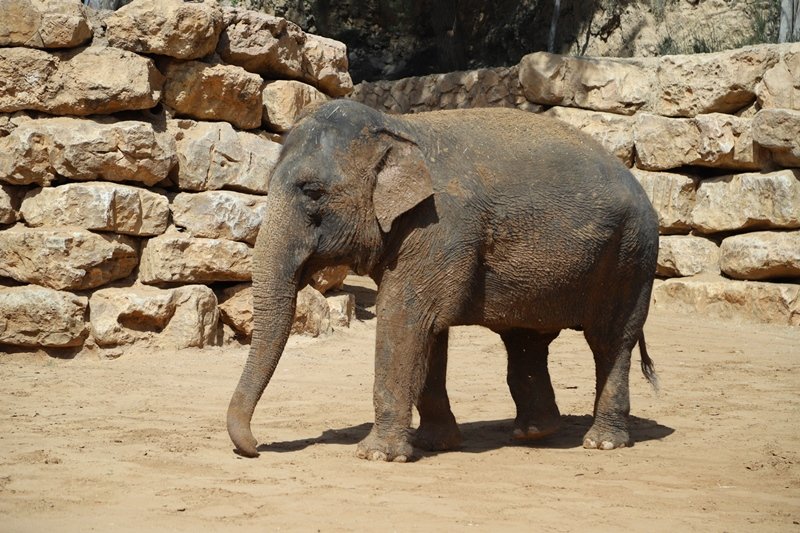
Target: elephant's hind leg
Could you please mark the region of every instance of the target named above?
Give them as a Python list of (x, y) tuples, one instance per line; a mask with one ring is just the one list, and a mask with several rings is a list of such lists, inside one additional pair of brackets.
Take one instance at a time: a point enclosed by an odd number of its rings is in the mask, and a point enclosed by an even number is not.
[(436, 336), (431, 346), (426, 381), (417, 403), (417, 408), (420, 415), (420, 423), (415, 435), (413, 442), (416, 447), (427, 450), (436, 451), (455, 449), (460, 447), (462, 439), (461, 434), (451, 409), (446, 389), (446, 378), (448, 350), (448, 330)]
[(542, 333), (525, 329), (514, 329), (500, 333), (508, 354), (508, 367), (507, 382), (517, 410), (513, 433), (514, 439), (531, 440), (543, 438), (555, 432), (560, 427), (560, 416), (548, 370), (548, 346), (558, 336), (558, 332), (552, 333)]

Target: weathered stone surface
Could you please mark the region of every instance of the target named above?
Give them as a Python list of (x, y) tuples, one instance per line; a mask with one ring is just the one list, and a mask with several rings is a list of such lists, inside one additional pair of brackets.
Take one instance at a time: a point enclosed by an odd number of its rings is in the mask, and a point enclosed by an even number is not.
[(183, 120), (178, 121), (172, 120), (168, 122), (168, 129), (177, 139), (178, 166), (172, 178), (182, 190), (197, 191), (229, 189), (258, 194), (268, 193), (269, 176), (278, 158), (281, 146), (277, 143), (247, 132), (236, 132), (228, 123), (212, 123)]
[(662, 235), (667, 234), (687, 234), (691, 229), (691, 213), (694, 207), (696, 190), (698, 183), (697, 178), (681, 174), (662, 172), (650, 172), (635, 168), (630, 170), (642, 186), (658, 214), (659, 222), (659, 231)]
[(332, 293), (326, 297), (330, 313), (330, 318), (331, 324), (334, 328), (338, 327), (347, 328), (355, 318), (355, 295), (348, 293)]
[(754, 170), (760, 168), (764, 160), (753, 141), (750, 120), (717, 113), (688, 118), (668, 118), (646, 113), (637, 114), (634, 130), (634, 139), (636, 150), (636, 163), (638, 167), (648, 170), (667, 170), (687, 165), (746, 170)]
[(321, 335), (330, 333), (332, 329), (330, 314), (330, 310), (326, 298), (318, 291), (311, 286), (307, 286), (297, 293), (297, 302), (294, 320), (291, 331), (292, 334), (301, 334), (316, 337)]
[(302, 82), (291, 80), (277, 80), (268, 82), (264, 86), (262, 97), (264, 107), (262, 117), (263, 124), (274, 132), (286, 132), (293, 126), (299, 116), (306, 107), (315, 105), (324, 102), (330, 98), (312, 86)]
[(20, 282), (37, 284), (59, 290), (80, 290), (94, 288), (129, 275), (138, 263), (137, 242), (130, 237), (113, 234), (95, 234), (80, 228), (27, 228), (20, 225), (0, 233), (0, 276), (10, 277)]
[(783, 170), (767, 174), (749, 173), (702, 180), (697, 191), (695, 207), (692, 212), (692, 224), (696, 230), (707, 233), (747, 229), (793, 229), (800, 228), (800, 170)]
[(91, 38), (92, 30), (81, 4), (65, 0), (0, 0), (0, 46), (21, 46), (39, 48), (70, 48), (79, 46)]
[(173, 231), (145, 241), (142, 248), (139, 278), (141, 282), (149, 284), (174, 283), (207, 283), (221, 281), (249, 281), (251, 277), (251, 267), (252, 249), (244, 243), (219, 239), (192, 238)]
[(231, 327), (236, 333), (248, 338), (252, 337), (253, 326), (253, 307), (252, 286), (248, 282), (225, 288), (219, 298), (219, 305), (220, 317), (223, 322)]
[(659, 250), (656, 274), (660, 276), (669, 277), (679, 277), (692, 276), (703, 272), (719, 274), (720, 270), (719, 261), (719, 247), (712, 241), (705, 238), (693, 236), (661, 236), (659, 242)]
[(140, 121), (94, 120), (66, 117), (23, 120), (8, 136), (0, 138), (0, 181), (16, 184), (35, 184), (47, 186), (58, 176), (79, 180), (138, 181), (150, 186), (166, 178), (176, 161), (174, 140), (166, 134), (157, 132), (151, 123)]
[(140, 236), (151, 236), (161, 234), (166, 230), (169, 220), (169, 203), (166, 196), (140, 188), (104, 182), (92, 182), (88, 183), (73, 183), (51, 188), (34, 189), (27, 194), (22, 202), (21, 213), (28, 226), (74, 226), (93, 230)]
[(62, 347), (73, 347), (82, 345), (88, 333), (86, 323), (87, 298), (64, 292), (34, 285), (0, 288), (0, 344), (8, 344), (21, 346)]
[(354, 89), (348, 70), (346, 48), (342, 43), (321, 37), (304, 33), (297, 25), (284, 19), (261, 13), (239, 9), (225, 9), (225, 28), (220, 37), (217, 53), (228, 63), (241, 66), (249, 71), (271, 78), (286, 78), (304, 81), (313, 85), (330, 96), (337, 97), (349, 94)]
[(216, 345), (221, 342), (218, 326), (219, 314), (216, 297), (210, 288), (202, 285), (188, 285), (170, 289), (142, 286), (102, 289), (93, 293), (89, 302), (92, 335), (99, 346), (106, 347), (135, 344), (157, 347), (183, 348)]
[(198, 193), (179, 193), (174, 199), (170, 207), (175, 225), (186, 230), (190, 236), (241, 241), (254, 244), (262, 221), (266, 212), (266, 197), (226, 191), (209, 191)]
[(633, 164), (633, 149), (634, 145), (633, 134), (634, 118), (615, 114), (583, 110), (574, 108), (558, 107), (553, 107), (543, 114), (563, 121), (587, 133), (597, 140), (610, 152), (619, 158), (630, 168)]
[(12, 48), (0, 48), (0, 112), (12, 112), (26, 109), (66, 115), (108, 114), (126, 110), (138, 110), (152, 108), (159, 102), (164, 79), (150, 59), (116, 48), (92, 47), (52, 53), (28, 48), (16, 47)]
[(21, 199), (21, 191), (17, 188), (5, 185), (0, 185), (0, 224), (12, 224), (19, 220), (19, 211)]
[(654, 309), (743, 321), (750, 321), (799, 326), (800, 322), (800, 284), (788, 284), (726, 280), (719, 278), (711, 280), (685, 278), (687, 279), (671, 279), (655, 285), (653, 303)]
[(732, 278), (746, 280), (762, 280), (778, 278), (800, 278), (800, 231), (779, 232), (765, 231), (732, 236), (723, 240), (720, 249), (720, 265), (723, 272)]
[(779, 49), (780, 57), (779, 61), (764, 73), (763, 79), (755, 86), (759, 104), (763, 109), (774, 108), (783, 108), (800, 110), (800, 44), (795, 43), (790, 45), (784, 44)]
[(262, 118), (262, 97), (261, 92), (263, 81), (261, 77), (235, 65), (212, 65), (195, 61), (182, 62), (178, 61), (168, 61), (163, 68), (166, 79), (164, 86), (164, 102), (176, 111), (178, 115), (204, 120), (216, 120), (229, 122), (240, 129), (248, 129), (260, 127)]
[(326, 294), (328, 291), (341, 289), (346, 278), (350, 271), (350, 267), (346, 266), (334, 266), (326, 267), (316, 272), (312, 275), (311, 286), (323, 294)]
[(181, 59), (197, 59), (213, 53), (216, 48), (223, 22), (222, 11), (215, 2), (194, 2), (188, 3), (181, 0), (138, 0), (122, 7), (106, 19), (106, 35), (111, 46), (140, 53), (164, 55)]
[(752, 120), (753, 139), (755, 143), (767, 149), (770, 153), (773, 161), (779, 165), (791, 167), (800, 167), (800, 111), (784, 109), (766, 109), (758, 112)]

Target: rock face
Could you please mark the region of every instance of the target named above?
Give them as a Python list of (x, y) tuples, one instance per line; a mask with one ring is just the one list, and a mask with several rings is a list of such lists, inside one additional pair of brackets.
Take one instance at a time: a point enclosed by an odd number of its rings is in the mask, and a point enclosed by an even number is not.
[(20, 191), (10, 186), (0, 185), (0, 224), (14, 224), (18, 219), (18, 213), (20, 205)]
[(266, 211), (266, 198), (227, 191), (210, 191), (195, 194), (181, 193), (176, 196), (171, 205), (171, 209), (175, 225), (186, 230), (191, 237), (200, 237), (216, 239), (226, 239), (254, 244)]
[(329, 100), (327, 96), (312, 86), (301, 82), (289, 80), (276, 80), (265, 83), (262, 95), (263, 106), (262, 123), (272, 131), (282, 133), (288, 131), (294, 124), (305, 108), (319, 104)]
[(544, 114), (563, 121), (589, 134), (599, 142), (610, 152), (619, 158), (629, 167), (633, 165), (634, 157), (633, 153), (634, 145), (633, 133), (634, 119), (616, 114), (596, 112), (564, 107), (553, 107)]
[(3, 14), (0, 24), (0, 46), (20, 46), (49, 49), (78, 47), (92, 37), (92, 30), (85, 12), (80, 4), (66, 0), (0, 0), (0, 10)]
[(5, 344), (33, 347), (73, 347), (82, 345), (88, 333), (86, 323), (87, 298), (69, 293), (33, 285), (16, 287), (0, 288), (0, 345)]
[(691, 214), (695, 204), (696, 189), (699, 180), (690, 176), (681, 174), (660, 172), (649, 172), (634, 168), (632, 172), (643, 188), (658, 214), (659, 222), (659, 230), (662, 235), (679, 234), (684, 234), (690, 231), (692, 224)]
[(356, 304), (354, 295), (347, 293), (334, 293), (326, 297), (330, 313), (330, 320), (333, 328), (347, 328), (355, 318), (355, 312)]
[(106, 33), (111, 46), (140, 53), (164, 55), (181, 59), (197, 59), (213, 53), (216, 48), (223, 21), (221, 9), (213, 2), (187, 3), (180, 0), (138, 0), (119, 9), (105, 20), (107, 28)]
[(800, 231), (791, 231), (787, 232), (755, 232), (729, 237), (723, 240), (720, 249), (720, 265), (723, 272), (732, 278), (746, 280), (755, 280), (800, 278)]
[(692, 276), (704, 272), (719, 274), (719, 259), (720, 255), (719, 248), (714, 242), (701, 237), (691, 236), (661, 236), (659, 244), (659, 250), (656, 273), (660, 276), (671, 277), (677, 277)]
[(785, 109), (766, 109), (758, 112), (752, 121), (753, 137), (754, 142), (769, 151), (773, 160), (777, 165), (792, 167), (800, 167), (800, 117), (800, 111)]
[(243, 283), (224, 289), (219, 299), (220, 304), (219, 307), (221, 320), (228, 325), (238, 334), (248, 338), (252, 337), (253, 325), (253, 305), (252, 288), (249, 283)]
[(758, 102), (763, 109), (782, 108), (800, 110), (800, 45), (794, 44), (780, 48), (779, 61), (771, 68), (766, 71), (762, 79), (756, 86), (756, 91)]
[(330, 333), (332, 330), (330, 315), (330, 310), (326, 298), (318, 291), (311, 286), (307, 286), (298, 292), (295, 316), (291, 331), (294, 334), (302, 334), (314, 337)]

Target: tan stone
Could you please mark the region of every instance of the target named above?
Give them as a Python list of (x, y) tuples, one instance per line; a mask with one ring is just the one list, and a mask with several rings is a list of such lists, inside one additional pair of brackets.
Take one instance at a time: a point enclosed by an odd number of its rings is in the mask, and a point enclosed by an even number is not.
[(262, 122), (265, 126), (276, 132), (285, 132), (289, 130), (306, 107), (325, 102), (330, 98), (312, 86), (302, 82), (290, 80), (277, 80), (265, 83), (262, 96), (263, 106)]
[(634, 118), (613, 114), (562, 107), (553, 107), (544, 114), (565, 122), (589, 134), (599, 142), (610, 152), (621, 160), (630, 168), (633, 164), (633, 130)]
[(277, 143), (248, 132), (237, 132), (227, 123), (212, 123), (181, 120), (168, 122), (168, 130), (176, 137), (178, 164), (173, 179), (180, 189), (190, 191), (229, 189), (258, 194), (268, 193), (269, 176), (279, 156), (281, 146)]
[(661, 236), (659, 242), (659, 250), (656, 273), (660, 276), (669, 277), (679, 277), (692, 276), (703, 272), (716, 274), (720, 273), (719, 258), (720, 254), (718, 246), (713, 241), (700, 237), (688, 236)]
[(795, 43), (780, 46), (780, 58), (778, 62), (764, 73), (763, 79), (755, 86), (759, 104), (763, 109), (774, 108), (783, 108), (800, 110), (800, 44)]
[(253, 307), (252, 288), (250, 283), (244, 283), (228, 287), (223, 290), (219, 300), (219, 305), (220, 317), (223, 322), (231, 327), (236, 333), (248, 338), (252, 337), (253, 325)]
[(93, 47), (50, 53), (40, 50), (16, 47), (12, 48), (0, 48), (0, 112), (12, 112), (20, 110), (34, 110), (55, 114), (74, 115), (107, 114), (128, 110), (150, 109), (159, 102), (164, 79), (151, 60), (133, 53), (115, 48)]
[(350, 266), (332, 266), (323, 268), (312, 275), (311, 286), (323, 294), (326, 294), (328, 291), (341, 289), (346, 278), (350, 271)]
[(303, 80), (308, 82), (319, 88), (322, 92), (332, 97), (343, 97), (353, 92), (353, 84), (349, 72), (349, 68), (346, 45), (338, 41), (313, 34), (307, 34), (303, 52)]
[(19, 220), (19, 213), (21, 192), (17, 188), (5, 185), (0, 185), (0, 224), (13, 224)]
[(145, 241), (142, 248), (139, 272), (139, 281), (149, 284), (176, 283), (207, 283), (220, 281), (249, 281), (251, 277), (251, 267), (252, 249), (244, 243), (219, 239), (193, 238), (172, 231)]
[(659, 233), (664, 234), (685, 234), (691, 230), (691, 213), (694, 207), (696, 191), (698, 182), (697, 178), (681, 174), (662, 172), (650, 172), (635, 168), (630, 170), (642, 186), (658, 214), (659, 224)]
[(195, 194), (183, 193), (176, 195), (170, 207), (175, 225), (186, 230), (190, 236), (241, 241), (254, 244), (262, 221), (266, 211), (266, 197), (250, 195), (227, 191), (209, 191)]
[(0, 46), (20, 46), (49, 49), (54, 48), (71, 48), (79, 46), (92, 37), (92, 30), (81, 4), (67, 0), (0, 0)]
[(667, 280), (654, 288), (653, 309), (682, 313), (696, 314), (703, 317), (712, 317), (733, 320), (800, 326), (800, 285), (760, 282), (726, 280), (721, 278), (711, 279), (680, 278)]
[(692, 212), (692, 222), (695, 229), (704, 233), (709, 233), (747, 229), (793, 229), (800, 228), (800, 170), (783, 170), (767, 174), (748, 173), (702, 180), (697, 191), (695, 207)]
[(177, 159), (174, 140), (167, 134), (159, 132), (148, 122), (131, 120), (117, 121), (109, 119), (95, 120), (67, 117), (24, 120), (7, 136), (0, 138), (0, 181), (16, 184), (30, 184), (47, 185), (58, 176), (79, 180), (137, 181), (151, 186), (166, 178)]
[(762, 154), (754, 146), (750, 120), (717, 113), (688, 118), (668, 118), (646, 113), (642, 113), (637, 116), (634, 129), (634, 141), (636, 149), (636, 166), (646, 170), (668, 170), (688, 165), (745, 170), (759, 169), (763, 162)]
[(732, 236), (723, 240), (720, 248), (722, 272), (735, 279), (752, 280), (762, 280), (780, 278), (800, 278), (800, 231), (778, 232), (765, 231)]
[(330, 333), (332, 329), (330, 314), (330, 310), (326, 298), (318, 291), (311, 286), (307, 286), (298, 292), (296, 308), (294, 320), (291, 331), (292, 334), (300, 334), (315, 337)]
[(106, 347), (129, 345), (178, 348), (201, 347), (221, 344), (218, 325), (219, 315), (216, 296), (210, 288), (202, 285), (187, 285), (169, 289), (141, 286), (102, 289), (93, 293), (89, 301), (92, 335), (99, 346)]
[(33, 347), (73, 347), (82, 345), (88, 333), (86, 323), (87, 298), (64, 292), (34, 285), (0, 288), (0, 344), (6, 344)]
[(217, 120), (229, 122), (241, 129), (255, 128), (261, 126), (262, 110), (262, 100), (261, 91), (263, 83), (261, 77), (235, 65), (212, 65), (195, 61), (182, 62), (173, 60), (166, 62), (163, 68), (166, 79), (164, 86), (164, 102), (179, 115), (204, 120)]
[(96, 234), (80, 228), (29, 228), (19, 225), (11, 229), (0, 232), (0, 276), (7, 276), (24, 283), (32, 283), (60, 290), (81, 290), (94, 288), (129, 275), (138, 263), (137, 242), (130, 237), (113, 234)]
[(140, 188), (124, 185), (102, 182), (90, 182), (88, 183), (73, 183), (51, 188), (41, 188), (30, 191), (22, 201), (21, 213), (28, 226), (74, 226), (99, 231), (104, 231), (139, 236), (151, 236), (161, 234), (166, 230), (169, 220), (169, 203), (166, 196)]
[(335, 328), (339, 327), (344, 328), (349, 328), (351, 323), (355, 318), (355, 295), (348, 293), (340, 293), (336, 292), (326, 296), (329, 308), (331, 325)]
[(784, 109), (766, 109), (758, 112), (753, 119), (752, 124), (754, 142), (768, 150), (774, 162), (781, 166), (800, 167), (800, 111)]
[(197, 59), (213, 53), (216, 48), (223, 22), (222, 11), (215, 2), (194, 2), (188, 3), (181, 0), (137, 0), (124, 6), (106, 18), (106, 35), (111, 46), (139, 53), (164, 55), (181, 59)]

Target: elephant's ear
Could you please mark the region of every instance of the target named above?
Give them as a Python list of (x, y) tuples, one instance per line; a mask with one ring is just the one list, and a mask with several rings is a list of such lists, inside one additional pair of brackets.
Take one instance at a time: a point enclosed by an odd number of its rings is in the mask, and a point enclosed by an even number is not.
[(373, 203), (376, 216), (383, 231), (388, 233), (394, 220), (404, 213), (410, 210), (433, 194), (431, 176), (423, 153), (415, 143), (395, 135), (387, 136), (389, 141), (377, 165), (377, 178), (373, 194)]

